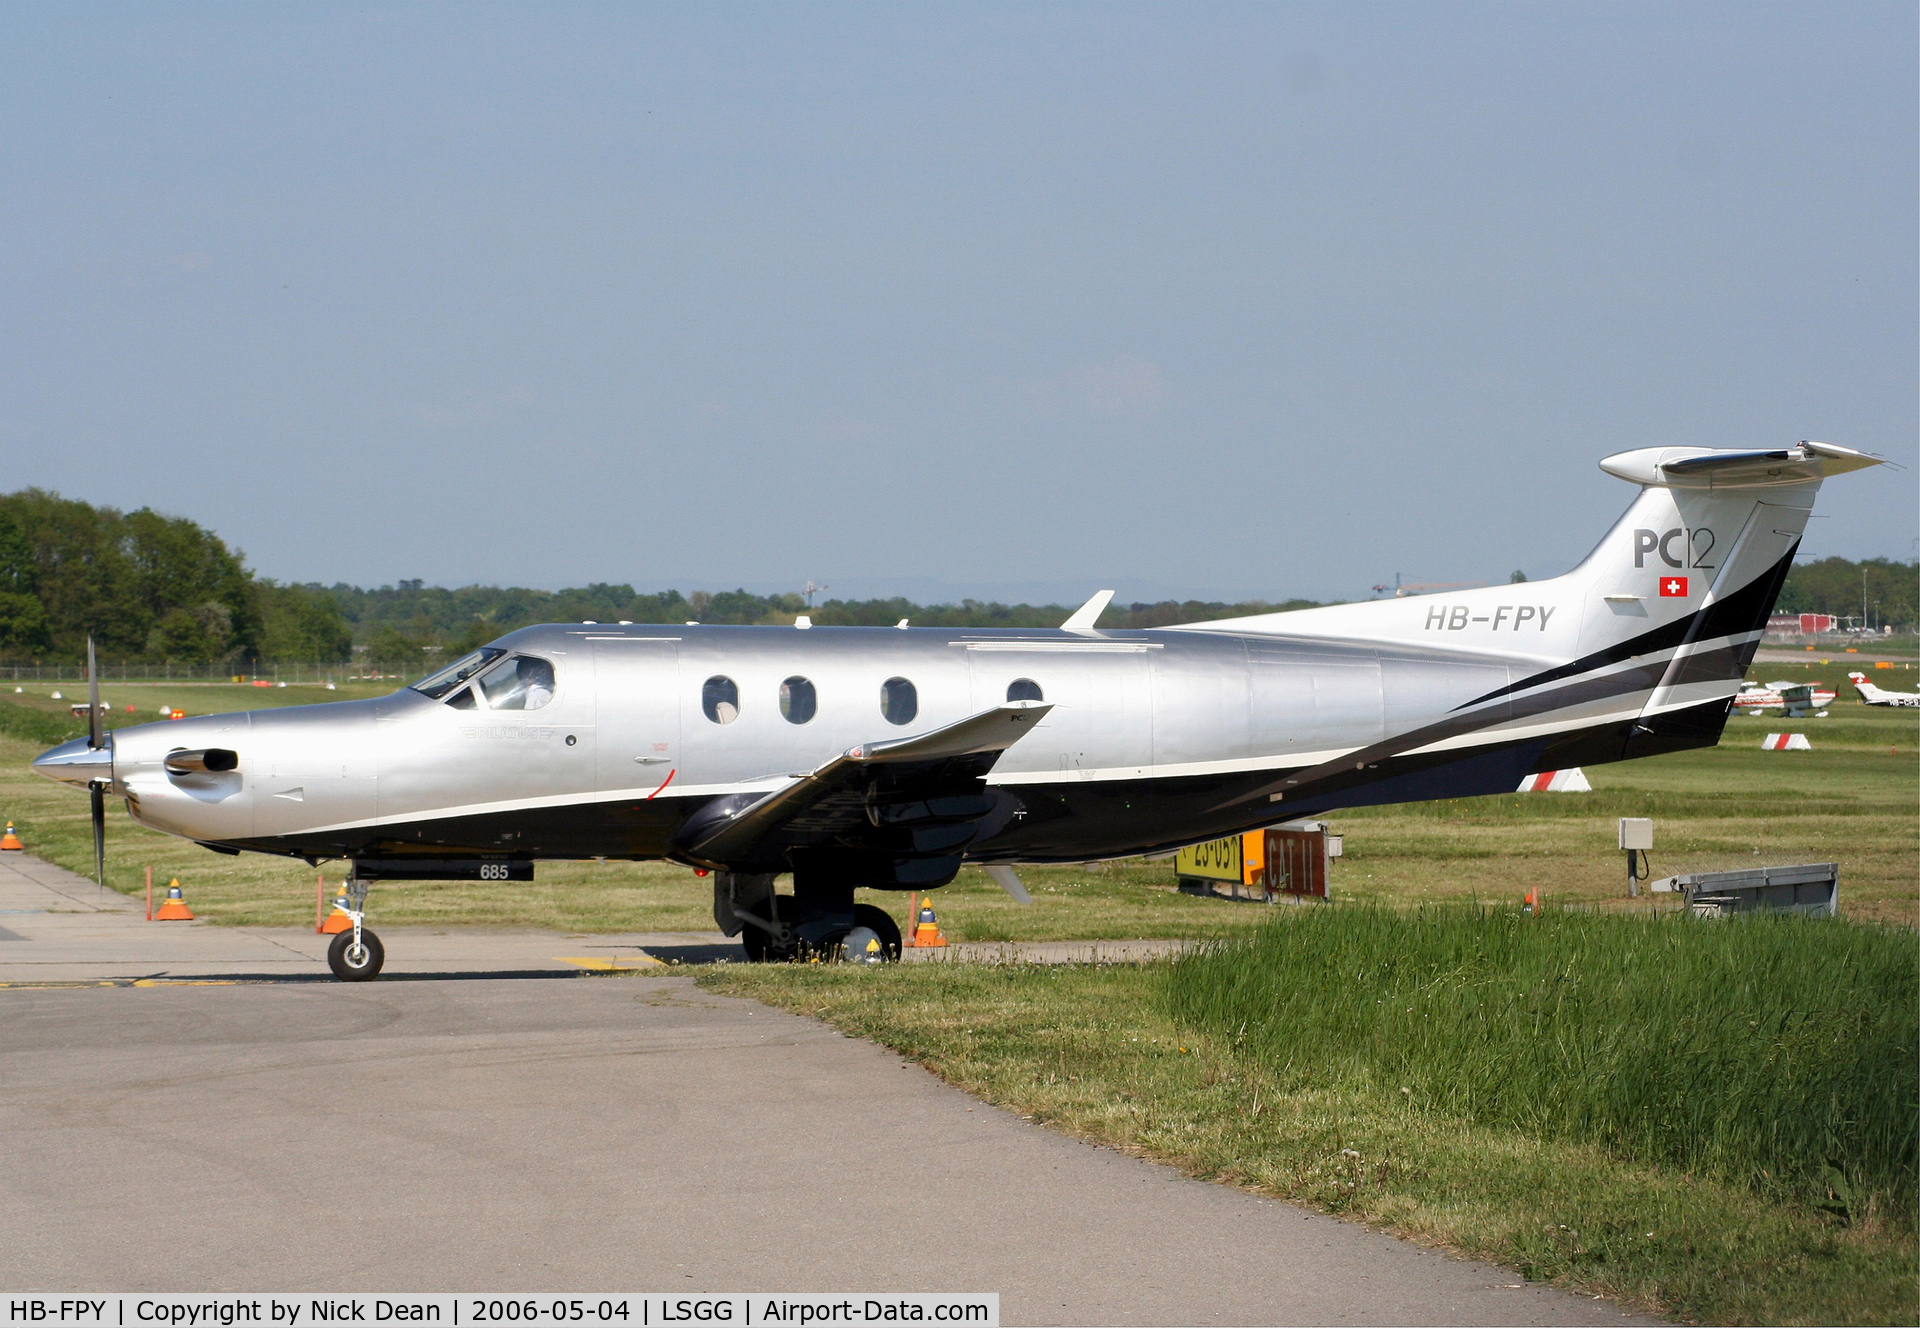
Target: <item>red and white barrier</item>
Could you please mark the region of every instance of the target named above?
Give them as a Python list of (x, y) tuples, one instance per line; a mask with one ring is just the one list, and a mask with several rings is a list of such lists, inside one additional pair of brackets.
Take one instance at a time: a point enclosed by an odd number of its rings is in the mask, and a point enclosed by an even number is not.
[(1527, 776), (1521, 783), (1517, 791), (1522, 792), (1579, 792), (1592, 791), (1591, 786), (1580, 767), (1565, 770), (1542, 772)]
[(1806, 735), (1799, 733), (1786, 734), (1769, 733), (1762, 742), (1762, 749), (1771, 751), (1790, 750), (1812, 750)]

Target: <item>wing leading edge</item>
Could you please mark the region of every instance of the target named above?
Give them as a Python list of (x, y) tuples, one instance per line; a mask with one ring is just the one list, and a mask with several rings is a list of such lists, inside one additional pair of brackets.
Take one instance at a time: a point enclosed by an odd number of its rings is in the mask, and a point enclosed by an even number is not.
[(715, 805), (712, 816), (697, 817), (683, 835), (681, 851), (687, 858), (723, 869), (776, 868), (794, 852), (833, 846), (896, 861), (953, 859), (992, 822), (1004, 796), (985, 789), (984, 778), (1005, 751), (1027, 734), (1052, 707), (1040, 702), (1016, 702), (998, 706), (923, 735), (859, 744), (781, 788), (742, 806)]

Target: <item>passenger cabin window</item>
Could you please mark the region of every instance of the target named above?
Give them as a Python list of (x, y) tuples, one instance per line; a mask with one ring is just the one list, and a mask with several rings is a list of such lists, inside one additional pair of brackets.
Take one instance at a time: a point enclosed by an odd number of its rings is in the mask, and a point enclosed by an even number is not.
[(553, 665), (547, 660), (533, 656), (517, 655), (497, 662), (480, 675), (477, 684), (488, 708), (494, 710), (536, 710), (548, 703), (554, 696), (555, 678)]
[[(459, 688), (477, 673), (507, 653), (498, 647), (482, 647), (412, 685), (412, 689), (434, 699), (440, 699)], [(449, 704), (459, 704), (450, 699)]]
[(1043, 691), (1039, 684), (1031, 679), (1019, 678), (1009, 684), (1006, 693), (1006, 699), (1010, 702), (1018, 702), (1025, 701), (1038, 702), (1043, 700)]
[(781, 715), (793, 724), (805, 724), (814, 717), (817, 704), (815, 688), (811, 681), (803, 677), (795, 676), (786, 679), (781, 683), (779, 691), (779, 706)]
[(702, 688), (702, 709), (707, 718), (714, 723), (725, 725), (735, 721), (739, 714), (739, 696), (738, 687), (732, 679), (721, 675), (716, 675), (706, 680)]
[(893, 677), (883, 683), (881, 689), (881, 709), (885, 720), (896, 725), (904, 725), (913, 721), (917, 713), (917, 694), (914, 686), (907, 678)]

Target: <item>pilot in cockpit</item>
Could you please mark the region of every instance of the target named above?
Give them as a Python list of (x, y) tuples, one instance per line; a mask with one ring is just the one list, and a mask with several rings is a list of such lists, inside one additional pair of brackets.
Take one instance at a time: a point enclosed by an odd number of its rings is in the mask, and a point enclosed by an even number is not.
[(479, 677), (479, 685), (485, 696), (487, 708), (498, 711), (539, 709), (550, 701), (554, 694), (555, 676), (552, 664), (547, 660), (530, 656), (516, 656), (496, 664)]
[(552, 699), (554, 692), (554, 672), (550, 662), (536, 657), (521, 657), (516, 664), (520, 683), (525, 696), (524, 708), (528, 710), (538, 709)]

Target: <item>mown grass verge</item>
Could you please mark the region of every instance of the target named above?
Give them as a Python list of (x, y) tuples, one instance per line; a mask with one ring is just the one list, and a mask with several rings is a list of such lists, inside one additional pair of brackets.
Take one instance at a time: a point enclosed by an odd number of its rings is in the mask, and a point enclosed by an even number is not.
[[(1174, 1165), (1190, 1174), (1307, 1204), (1413, 1239), (1515, 1267), (1529, 1279), (1577, 1287), (1684, 1320), (1741, 1323), (1911, 1323), (1920, 1312), (1913, 1211), (1872, 1204), (1850, 1218), (1798, 1198), (1763, 1192), (1724, 1173), (1634, 1158), (1596, 1143), (1538, 1133), (1508, 1122), (1458, 1116), (1442, 1097), (1385, 1083), (1342, 1062), (1274, 1061), (1271, 1045), (1211, 1017), (1205, 1029), (1179, 1020), (1178, 970), (1164, 964), (1105, 967), (911, 965), (881, 970), (729, 966), (701, 973), (702, 985), (822, 1018), (845, 1031), (890, 1046), (965, 1090), (1047, 1126)], [(1318, 994), (1327, 1003), (1360, 1003), (1364, 993), (1331, 989)]]

